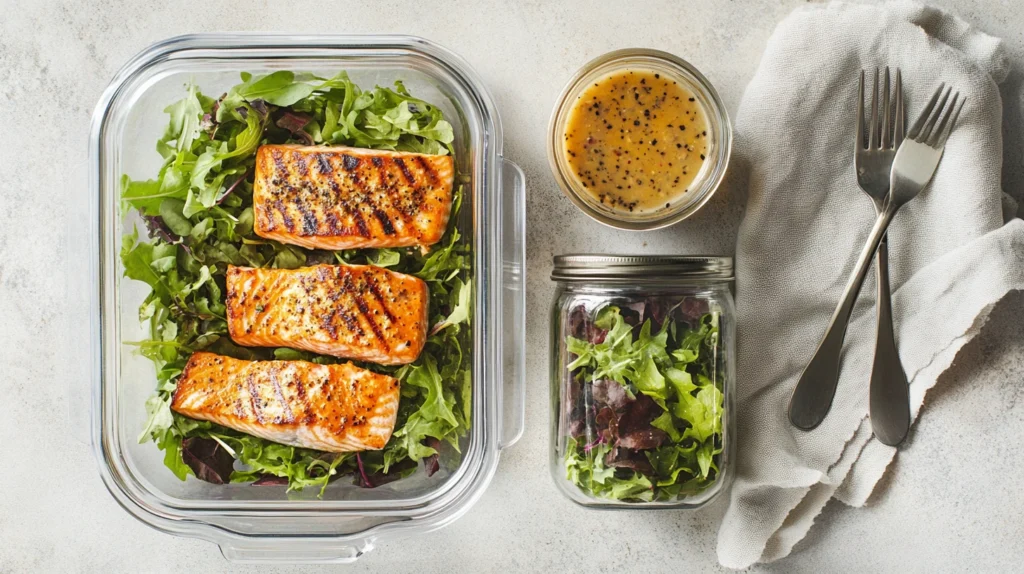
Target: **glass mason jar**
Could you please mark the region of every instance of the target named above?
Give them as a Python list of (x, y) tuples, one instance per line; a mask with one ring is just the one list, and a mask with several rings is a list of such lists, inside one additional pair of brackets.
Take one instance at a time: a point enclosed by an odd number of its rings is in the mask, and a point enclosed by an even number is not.
[(696, 508), (705, 504), (728, 485), (734, 438), (733, 407), (735, 340), (735, 313), (732, 293), (733, 263), (730, 257), (565, 255), (555, 257), (552, 279), (558, 283), (551, 325), (551, 390), (552, 394), (551, 471), (560, 490), (576, 503), (596, 507)]

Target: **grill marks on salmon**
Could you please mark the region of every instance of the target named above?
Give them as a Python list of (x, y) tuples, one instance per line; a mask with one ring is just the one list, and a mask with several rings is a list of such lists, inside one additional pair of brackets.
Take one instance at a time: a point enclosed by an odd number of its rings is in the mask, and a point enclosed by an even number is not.
[(403, 364), (412, 362), (418, 357), (426, 342), (428, 322), (428, 289), (426, 283), (415, 277), (372, 266), (319, 265), (292, 270), (236, 267), (229, 265), (226, 277), (228, 327), (232, 339), (241, 345), (265, 347), (291, 347), (323, 354), (387, 364)]
[(400, 392), (399, 381), (392, 377), (359, 368), (352, 364), (322, 365), (301, 361), (247, 361), (205, 352), (196, 352), (190, 358), (177, 384), (171, 406), (174, 411), (191, 418), (210, 421), (252, 435), (283, 444), (331, 452), (344, 452), (382, 449), (391, 437), (396, 421)]
[(453, 201), (454, 161), (450, 155), (433, 155), (332, 146), (262, 145), (257, 152), (253, 192), (254, 232), (262, 237), (314, 249), (338, 250), (351, 248), (429, 246), (440, 240), (447, 226)]

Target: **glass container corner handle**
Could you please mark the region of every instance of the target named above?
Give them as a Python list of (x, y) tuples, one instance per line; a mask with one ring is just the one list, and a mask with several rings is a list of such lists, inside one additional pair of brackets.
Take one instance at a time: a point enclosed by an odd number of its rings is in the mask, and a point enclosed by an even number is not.
[(502, 157), (502, 183), (500, 191), (502, 232), (500, 238), (500, 249), (502, 265), (501, 322), (500, 332), (502, 343), (501, 356), (502, 360), (501, 427), (499, 438), (502, 449), (512, 446), (522, 437), (525, 423), (525, 345), (526, 311), (525, 283), (526, 277), (526, 235), (525, 177), (521, 167)]

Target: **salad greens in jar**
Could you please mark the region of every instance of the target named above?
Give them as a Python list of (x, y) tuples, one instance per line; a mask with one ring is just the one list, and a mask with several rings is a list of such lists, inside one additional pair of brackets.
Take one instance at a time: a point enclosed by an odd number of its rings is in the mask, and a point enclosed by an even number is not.
[(566, 361), (560, 407), (564, 436), (564, 467), (566, 479), (588, 497), (623, 502), (680, 501), (705, 491), (720, 478), (723, 448), (724, 384), (723, 352), (720, 337), (721, 311), (709, 307), (707, 300), (691, 297), (676, 298), (651, 297), (608, 304), (592, 311), (581, 303), (568, 312), (565, 341)]

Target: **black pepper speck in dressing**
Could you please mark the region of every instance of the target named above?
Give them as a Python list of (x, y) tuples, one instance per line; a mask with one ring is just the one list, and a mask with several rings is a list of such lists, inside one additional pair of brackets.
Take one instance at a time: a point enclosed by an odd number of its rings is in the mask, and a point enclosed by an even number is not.
[(650, 212), (670, 207), (672, 202), (686, 193), (706, 161), (708, 132), (707, 116), (692, 92), (669, 77), (651, 71), (624, 70), (605, 77), (586, 88), (577, 99), (569, 113), (564, 141), (564, 152), (572, 173), (595, 199), (611, 209), (635, 213)]

